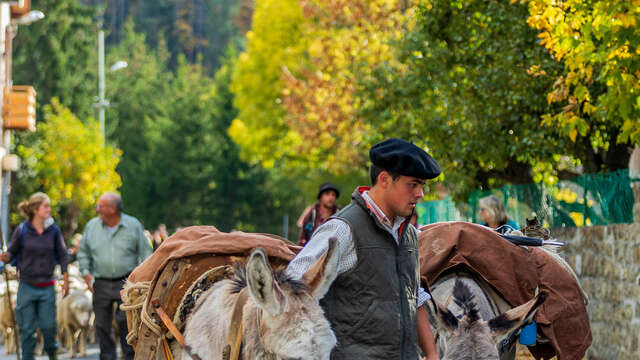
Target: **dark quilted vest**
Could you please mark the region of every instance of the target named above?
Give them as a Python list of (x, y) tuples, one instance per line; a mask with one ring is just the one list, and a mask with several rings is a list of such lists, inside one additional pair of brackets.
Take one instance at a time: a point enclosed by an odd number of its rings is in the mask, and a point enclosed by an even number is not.
[(418, 359), (416, 310), (417, 312), (417, 291), (419, 284), (419, 263), (417, 245), (417, 232), (408, 224), (403, 230), (399, 247), (388, 232), (382, 228), (368, 208), (356, 189), (351, 203), (333, 217), (344, 220), (350, 227), (357, 254), (357, 263), (354, 268), (338, 276), (325, 297), (320, 301), (339, 343), (331, 354), (331, 359), (405, 359), (414, 360)]

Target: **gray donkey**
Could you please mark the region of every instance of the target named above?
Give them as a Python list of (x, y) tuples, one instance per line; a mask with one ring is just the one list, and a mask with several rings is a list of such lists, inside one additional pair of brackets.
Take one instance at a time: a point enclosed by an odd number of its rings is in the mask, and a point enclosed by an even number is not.
[[(331, 239), (327, 250), (307, 272), (299, 282), (286, 276), (283, 269), (272, 272), (266, 254), (260, 248), (252, 253), (245, 267), (237, 265), (233, 279), (220, 281), (201, 297), (185, 326), (185, 340), (193, 353), (203, 359), (222, 359), (228, 340), (228, 335), (237, 299), (241, 296), (247, 297), (242, 310), (240, 331), (242, 335), (241, 349), (239, 359), (250, 359), (275, 360), (286, 359), (329, 360), (331, 352), (336, 343), (336, 338), (318, 302), (322, 298), (337, 275), (338, 258), (336, 240)], [(182, 351), (182, 359), (191, 359), (186, 351)]]
[(438, 318), (437, 335), (437, 345), (441, 360), (499, 360), (514, 359), (515, 354), (512, 340), (526, 324), (530, 322), (538, 308), (544, 302), (546, 295), (542, 292), (526, 303), (500, 314), (496, 311), (487, 295), (472, 277), (462, 276), (454, 276), (434, 285), (434, 304)]

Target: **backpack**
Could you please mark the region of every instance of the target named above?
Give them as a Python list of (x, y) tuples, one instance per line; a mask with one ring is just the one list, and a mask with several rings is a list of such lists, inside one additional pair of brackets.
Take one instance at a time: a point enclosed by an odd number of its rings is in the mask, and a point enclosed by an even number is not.
[[(20, 227), (20, 233), (18, 239), (20, 246), (20, 252), (22, 251), (24, 240), (28, 229), (26, 226), (26, 222), (24, 222), (19, 225)], [(54, 223), (53, 227), (54, 235), (54, 252), (55, 264), (59, 264), (59, 260), (56, 252), (55, 251), (55, 242), (60, 231), (58, 227)], [(11, 258), (9, 264), (17, 268), (19, 264), (19, 252), (16, 256)]]

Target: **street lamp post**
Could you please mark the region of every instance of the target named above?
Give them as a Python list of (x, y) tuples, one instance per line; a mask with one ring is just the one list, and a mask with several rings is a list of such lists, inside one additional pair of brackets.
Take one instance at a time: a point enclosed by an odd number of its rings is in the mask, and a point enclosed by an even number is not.
[[(105, 108), (109, 106), (109, 101), (105, 97), (106, 84), (105, 81), (105, 65), (104, 42), (104, 31), (100, 29), (98, 33), (99, 77), (99, 90), (95, 105), (99, 110), (99, 117), (100, 129), (103, 140), (103, 143), (106, 143), (105, 130)], [(111, 72), (127, 67), (127, 63), (124, 61), (117, 61), (110, 69)]]
[[(9, 222), (8, 218), (9, 208), (8, 200), (10, 187), (11, 175), (11, 171), (6, 169), (2, 169), (2, 177), (0, 189), (0, 224), (2, 240), (2, 248), (6, 248), (9, 237), (9, 232), (8, 228)], [(8, 48), (4, 50), (9, 52), (9, 61), (4, 63), (11, 65), (11, 50), (13, 37), (17, 36), (18, 26), (25, 26), (42, 19), (45, 17), (44, 13), (38, 10), (33, 10), (19, 18), (11, 19), (9, 26), (8, 37), (9, 35)], [(6, 130), (1, 133), (2, 149), (7, 154), (11, 145), (11, 135), (10, 131)], [(11, 75), (11, 69), (7, 68), (4, 73), (9, 75), (2, 87), (10, 86), (12, 82)]]
[[(2, 74), (2, 82), (0, 85), (4, 91), (7, 87), (12, 85), (11, 65), (12, 55), (12, 43), (13, 37), (17, 34), (18, 26), (28, 25), (45, 17), (43, 12), (36, 10), (31, 11), (19, 18), (10, 19), (12, 14), (6, 11), (10, 8), (7, 4), (2, 3), (0, 9), (0, 24), (2, 24), (2, 31), (5, 31), (5, 25), (7, 29), (5, 33), (8, 38), (4, 39), (5, 46), (2, 50), (2, 56), (6, 58), (0, 66), (6, 67), (0, 71)], [(9, 224), (8, 217), (9, 210), (8, 201), (8, 197), (10, 189), (11, 172), (17, 170), (17, 163), (10, 167), (4, 165), (11, 143), (11, 132), (8, 130), (0, 129), (0, 136), (1, 146), (3, 154), (1, 170), (2, 170), (0, 190), (0, 210), (1, 246), (3, 251), (7, 245), (9, 234), (8, 228)], [(8, 276), (6, 271), (4, 271), (4, 277), (6, 285), (6, 289), (5, 293), (6, 299), (10, 304), (11, 294)], [(16, 350), (16, 358), (20, 360), (20, 343), (17, 334), (14, 338)], [(10, 311), (11, 321), (15, 323), (15, 313)], [(9, 25), (4, 21), (10, 18)], [(3, 97), (8, 93), (5, 90)], [(30, 8), (29, 2), (26, 9)], [(4, 263), (1, 268), (4, 270)]]
[(99, 29), (99, 37), (98, 41), (99, 49), (99, 97), (98, 101), (99, 113), (99, 120), (101, 133), (104, 141), (106, 141), (105, 136), (105, 109), (109, 104), (105, 98), (105, 85), (104, 54), (104, 31)]

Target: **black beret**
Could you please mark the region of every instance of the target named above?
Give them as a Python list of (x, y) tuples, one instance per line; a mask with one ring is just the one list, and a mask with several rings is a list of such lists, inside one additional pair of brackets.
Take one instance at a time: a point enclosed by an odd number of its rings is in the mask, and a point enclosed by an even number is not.
[(337, 198), (340, 196), (340, 192), (338, 188), (330, 182), (324, 182), (319, 188), (317, 197), (318, 199), (321, 197), (322, 193), (326, 191), (331, 190), (335, 191), (336, 195), (336, 199)]
[(425, 151), (412, 143), (401, 139), (391, 138), (375, 145), (371, 148), (369, 154), (371, 162), (375, 165), (389, 172), (421, 179), (431, 179), (436, 177), (440, 174), (441, 170), (437, 162)]

